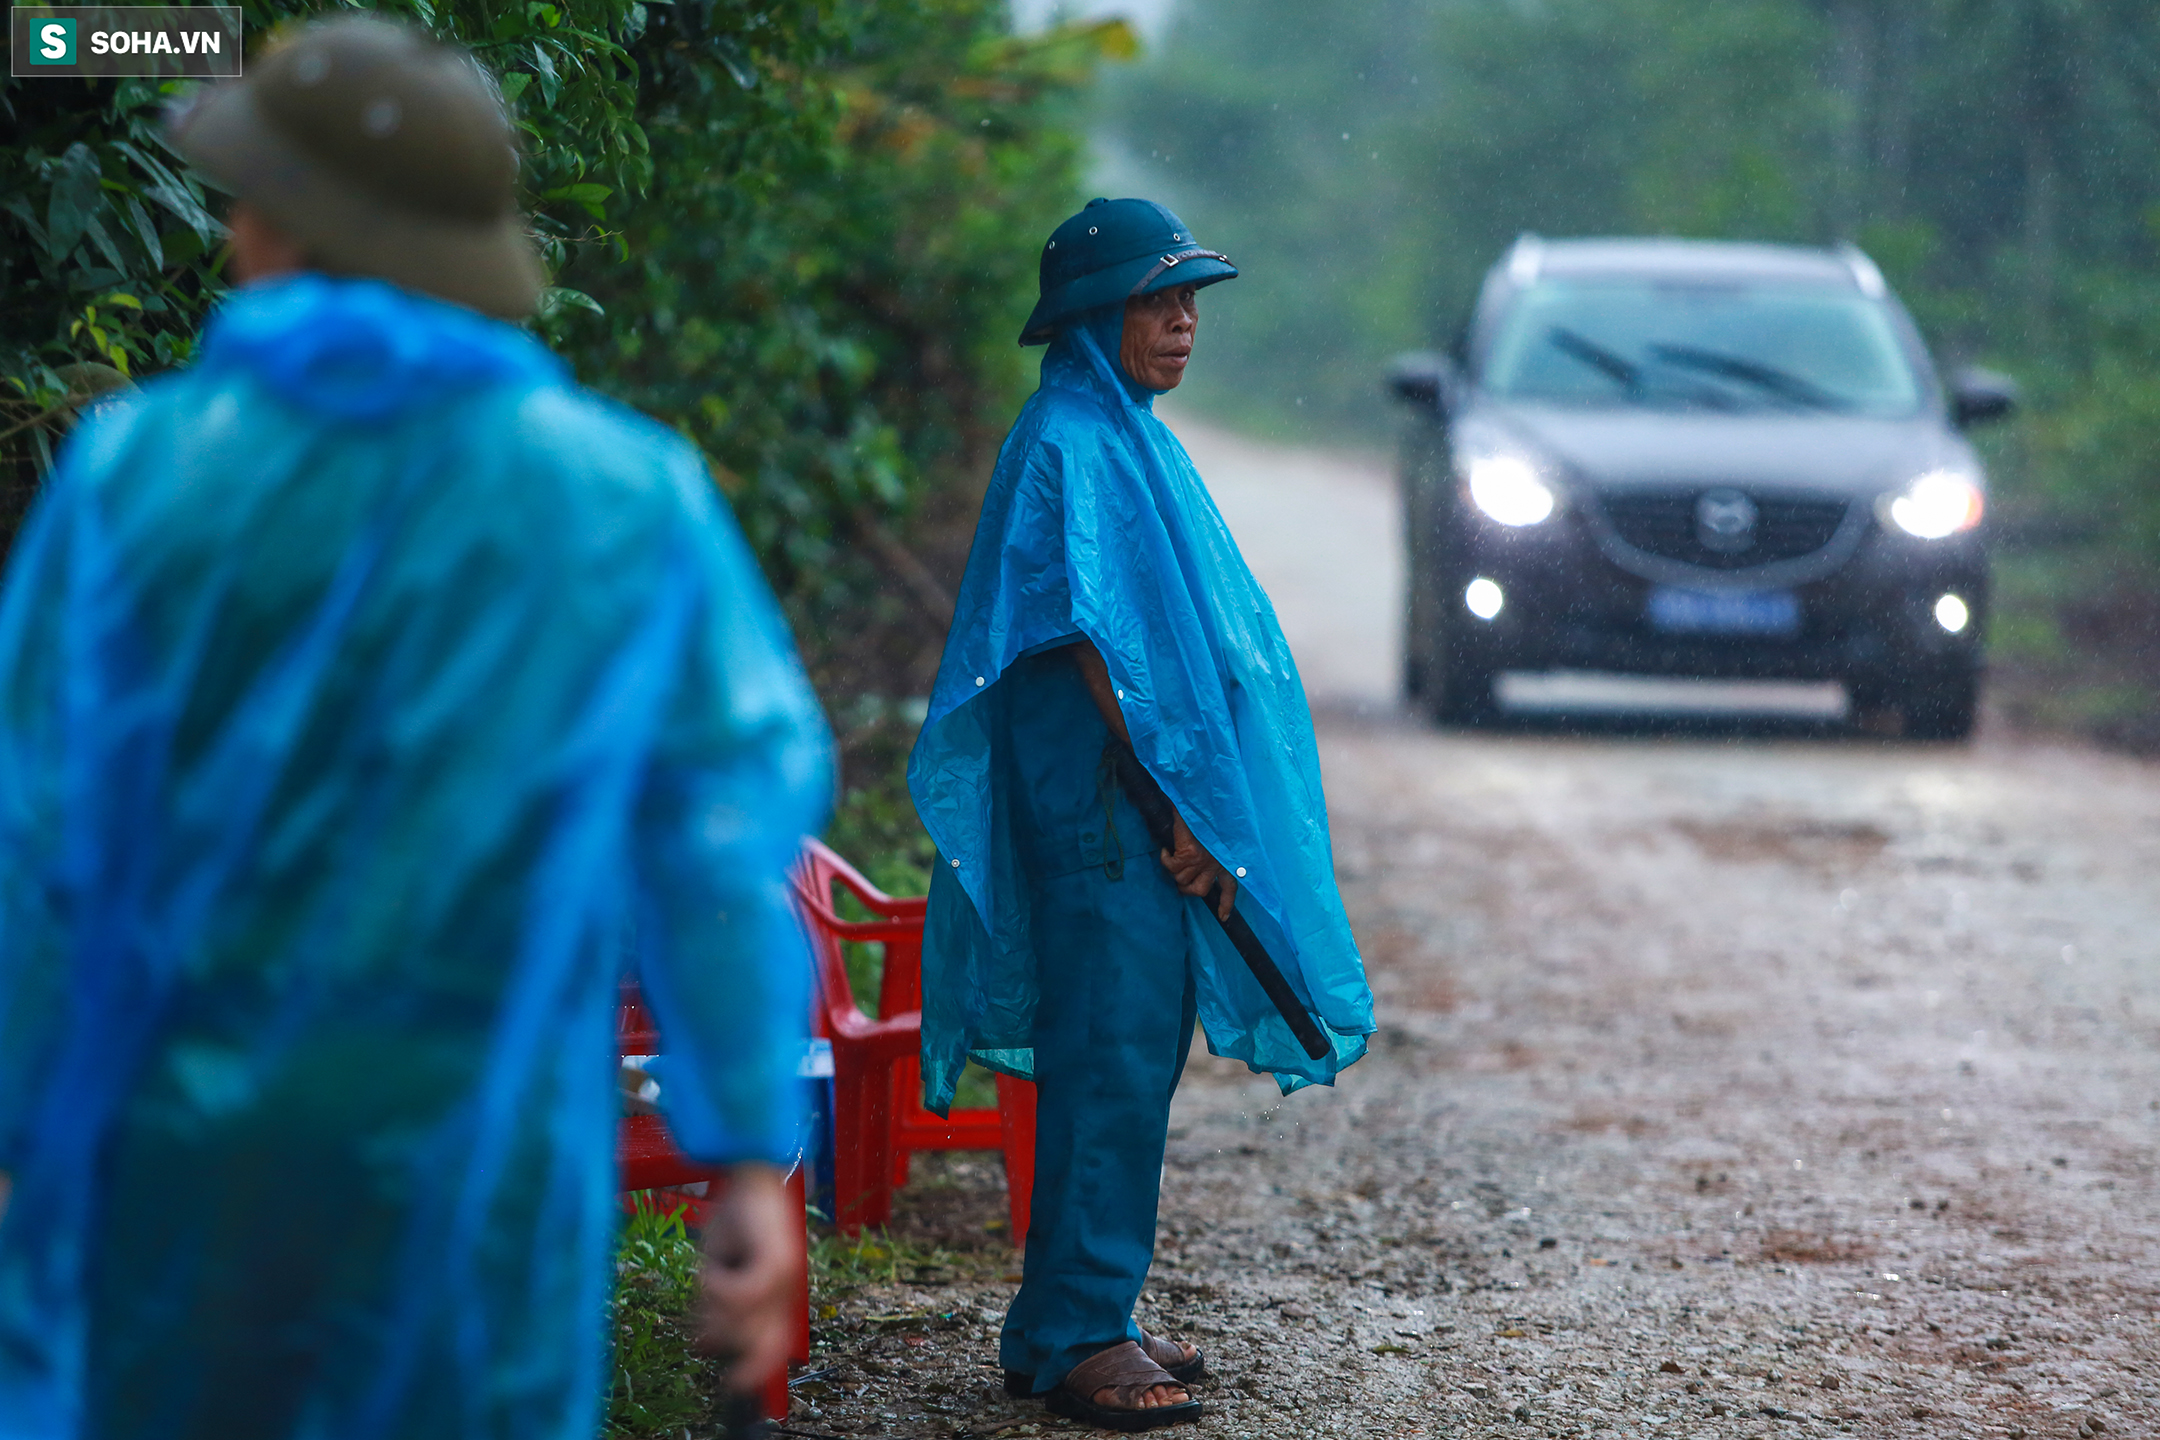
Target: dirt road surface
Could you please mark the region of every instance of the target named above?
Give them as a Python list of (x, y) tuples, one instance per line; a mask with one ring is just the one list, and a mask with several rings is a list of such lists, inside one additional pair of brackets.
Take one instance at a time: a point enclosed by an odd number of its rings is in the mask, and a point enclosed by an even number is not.
[[(1207, 1436), (2160, 1436), (2159, 1221), (2153, 1167), (2160, 1101), (2160, 772), (2145, 764), (1988, 733), (1969, 750), (1854, 739), (1441, 733), (1392, 707), (1396, 550), (1391, 490), (1380, 465), (1264, 449), (1180, 423), (1247, 555), (1273, 595), (1316, 702), (1341, 882), (1380, 1001), (1374, 1051), (1333, 1089), (1289, 1096), (1226, 1062), (1196, 1059), (1174, 1111), (1158, 1266), (1141, 1305), (1145, 1324), (1203, 1345), (1216, 1378), (1201, 1385)], [(991, 1231), (1002, 1206), (994, 1160), (922, 1164), (895, 1234), (949, 1255), (832, 1297), (790, 1427), (830, 1435), (975, 1436), (1079, 1433), (996, 1389), (995, 1335), (1015, 1261)]]

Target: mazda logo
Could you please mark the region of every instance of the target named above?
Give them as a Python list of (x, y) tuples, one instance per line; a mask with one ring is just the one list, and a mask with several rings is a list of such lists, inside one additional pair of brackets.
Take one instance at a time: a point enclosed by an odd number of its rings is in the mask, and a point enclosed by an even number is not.
[(1698, 498), (1695, 509), (1697, 537), (1705, 548), (1722, 553), (1734, 553), (1751, 548), (1755, 543), (1759, 513), (1756, 504), (1744, 493), (1731, 489), (1718, 489), (1705, 492)]

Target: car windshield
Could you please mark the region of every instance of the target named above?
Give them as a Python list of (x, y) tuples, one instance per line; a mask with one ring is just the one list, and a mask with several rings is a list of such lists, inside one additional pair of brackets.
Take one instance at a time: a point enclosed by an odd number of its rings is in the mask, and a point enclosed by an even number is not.
[(1483, 370), (1483, 389), (1497, 397), (1574, 406), (1694, 406), (1733, 410), (1771, 408), (1892, 416), (1910, 415), (1922, 401), (1919, 381), (1881, 302), (1825, 287), (1654, 282), (1646, 280), (1555, 281), (1540, 283), (1520, 295), (1506, 313)]

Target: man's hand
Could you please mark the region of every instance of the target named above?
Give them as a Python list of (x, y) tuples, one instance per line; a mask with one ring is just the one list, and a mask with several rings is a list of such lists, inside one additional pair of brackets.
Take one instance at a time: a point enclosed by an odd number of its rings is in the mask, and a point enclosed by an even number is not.
[[(1194, 838), (1181, 816), (1173, 816), (1173, 847), (1159, 852), (1159, 858), (1181, 893), (1205, 899), (1219, 883), (1222, 895), (1216, 907), (1219, 919), (1228, 920), (1233, 910), (1237, 884), (1232, 875)], [(1068, 648), (1097, 707), (1116, 740), (1129, 747), (1130, 736), (1105, 662), (1093, 643), (1082, 638)]]
[(801, 1285), (805, 1261), (800, 1242), (802, 1220), (779, 1170), (766, 1164), (744, 1164), (732, 1167), (726, 1187), (710, 1209), (704, 1233), (699, 1348), (734, 1359), (727, 1381), (737, 1391), (752, 1392), (785, 1364), (795, 1300)]
[(1160, 851), (1159, 859), (1181, 893), (1205, 899), (1219, 883), (1221, 889), (1216, 908), (1219, 919), (1228, 920), (1234, 907), (1237, 882), (1193, 836), (1180, 815), (1173, 820), (1173, 848)]

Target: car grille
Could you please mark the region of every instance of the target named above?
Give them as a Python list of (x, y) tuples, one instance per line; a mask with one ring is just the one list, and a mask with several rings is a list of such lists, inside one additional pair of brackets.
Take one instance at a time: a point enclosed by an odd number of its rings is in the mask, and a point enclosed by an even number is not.
[(1752, 495), (1757, 511), (1753, 543), (1736, 551), (1717, 551), (1701, 543), (1696, 510), (1703, 490), (1692, 490), (1602, 495), (1599, 502), (1616, 535), (1629, 546), (1652, 555), (1709, 569), (1739, 570), (1810, 555), (1829, 544), (1845, 520), (1849, 506), (1846, 500), (1781, 498)]

